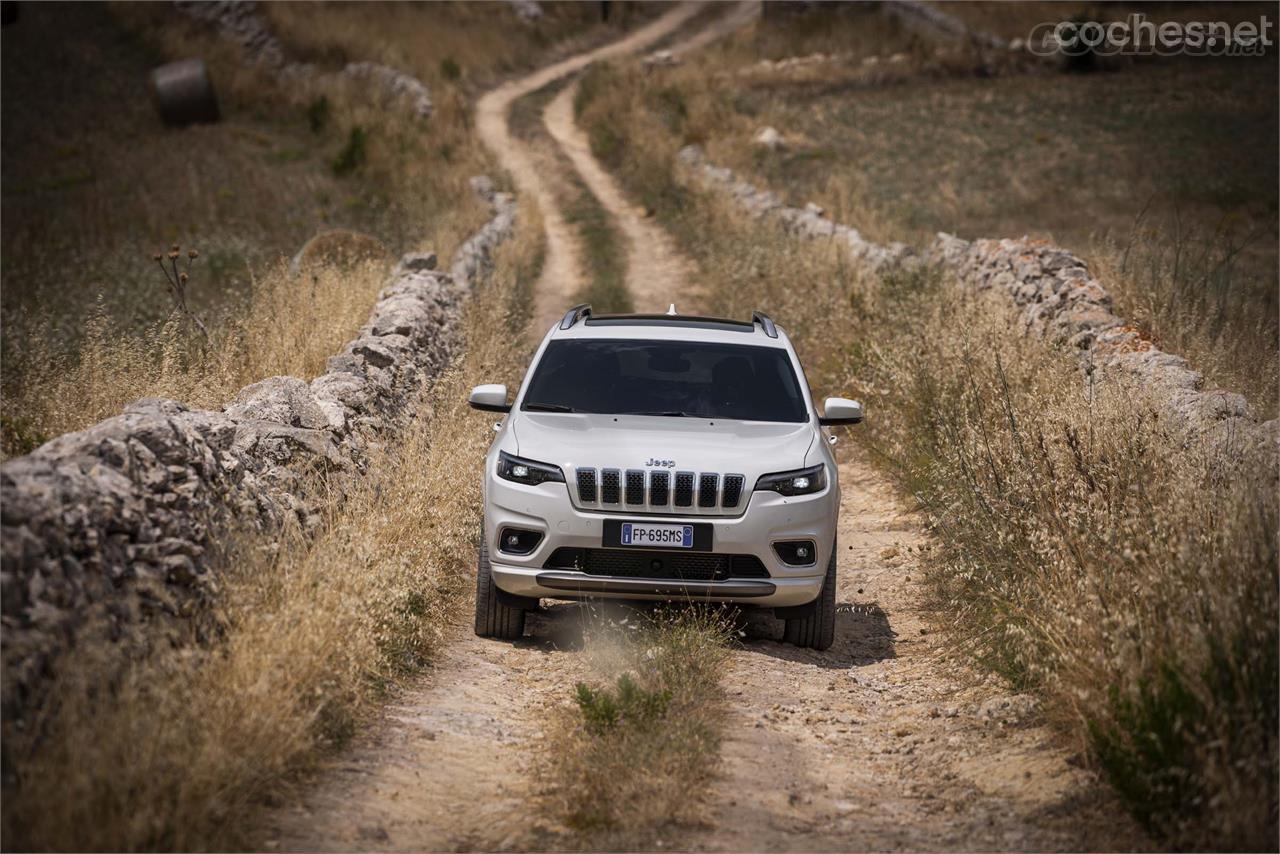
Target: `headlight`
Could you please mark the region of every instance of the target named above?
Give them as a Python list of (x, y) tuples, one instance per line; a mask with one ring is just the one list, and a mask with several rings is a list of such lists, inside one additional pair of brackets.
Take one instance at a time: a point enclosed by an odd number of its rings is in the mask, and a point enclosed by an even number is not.
[(504, 479), (529, 485), (536, 485), (547, 482), (565, 482), (562, 471), (558, 467), (551, 465), (510, 455), (505, 452), (500, 452), (497, 470), (498, 476)]
[(786, 472), (767, 474), (760, 477), (755, 487), (757, 491), (763, 490), (774, 491), (785, 496), (803, 495), (819, 492), (826, 487), (827, 479), (824, 465), (820, 464), (809, 468)]

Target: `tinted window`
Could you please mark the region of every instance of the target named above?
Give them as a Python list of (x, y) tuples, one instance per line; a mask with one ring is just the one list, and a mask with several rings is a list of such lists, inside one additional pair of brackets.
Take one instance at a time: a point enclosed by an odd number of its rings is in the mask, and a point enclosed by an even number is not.
[(697, 342), (584, 339), (551, 341), (537, 367), (521, 407), (528, 411), (567, 411), (606, 414), (681, 415), (697, 417), (801, 423), (808, 418), (800, 388), (786, 351), (778, 348)]

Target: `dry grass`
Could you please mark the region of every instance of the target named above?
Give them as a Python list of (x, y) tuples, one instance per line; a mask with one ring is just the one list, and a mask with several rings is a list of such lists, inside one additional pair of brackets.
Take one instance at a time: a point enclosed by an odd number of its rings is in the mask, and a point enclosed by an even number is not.
[[(87, 319), (79, 352), (73, 355), (55, 345), (56, 328), (47, 318), (33, 324), (34, 328), (7, 328), (23, 342), (23, 369), (14, 373), (6, 392), (6, 455), (25, 452), (34, 444), (118, 414), (127, 403), (142, 397), (169, 397), (197, 407), (219, 408), (244, 386), (269, 376), (288, 375), (309, 380), (323, 371), (326, 359), (354, 337), (390, 272), (390, 263), (369, 261), (349, 267), (314, 268), (295, 278), (282, 262), (255, 281), (242, 309), (216, 323), (207, 342), (176, 315), (140, 331), (122, 328), (101, 302)], [(153, 289), (163, 295), (163, 281), (153, 264)], [(199, 266), (193, 272), (193, 281), (199, 281)]]
[[(430, 120), (415, 119), (398, 105), (373, 98), (360, 86), (325, 79), (286, 88), (259, 70), (245, 69), (234, 49), (164, 4), (126, 4), (110, 8), (79, 5), (33, 7), (4, 32), (3, 213), (3, 336), (4, 453), (20, 453), (59, 432), (90, 424), (139, 394), (168, 394), (190, 403), (221, 404), (225, 394), (274, 372), (306, 373), (317, 357), (333, 351), (366, 318), (379, 274), (365, 270), (319, 283), (292, 283), (276, 267), (318, 230), (339, 227), (372, 234), (395, 254), (420, 247), (447, 253), (490, 215), (467, 187), (469, 176), (492, 171), (492, 162), (471, 136), (469, 89), (443, 85), (433, 92), (437, 108)], [(223, 122), (172, 130), (160, 125), (146, 91), (146, 71), (169, 56), (205, 55), (222, 99)], [(515, 16), (504, 6), (480, 11), (461, 4), (433, 8), (384, 44), (407, 51), (438, 42), (426, 34), (434, 21), (465, 18), (476, 43), (499, 38), (522, 46), (514, 62), (532, 63), (566, 21), (510, 32)], [(191, 288), (191, 306), (216, 332), (213, 352), (195, 353), (165, 328), (170, 303), (149, 253), (172, 243), (198, 246), (203, 254)], [(368, 30), (399, 19), (406, 8), (395, 4), (353, 11), (333, 6), (307, 9), (308, 27), (329, 26), (335, 43), (358, 59), (360, 29), (337, 25), (329, 17), (357, 13)], [(346, 152), (351, 170), (339, 176), (333, 165)], [(363, 133), (362, 152), (351, 151), (351, 134)], [(291, 18), (279, 22), (287, 41)]]
[(540, 262), (540, 231), (525, 210), (520, 239), (503, 254), (497, 273), (472, 302), (467, 313), (465, 354), (437, 381), (397, 447), (371, 466), (370, 475), (343, 508), (333, 508), (320, 533), (295, 537), (269, 553), (247, 542), (229, 572), (221, 603), (222, 637), (208, 646), (161, 652), (132, 665), (122, 680), (107, 687), (102, 680), (119, 665), (83, 647), (67, 665), (45, 718), (28, 733), (5, 732), (6, 774), (4, 838), (5, 848), (83, 850), (234, 848), (246, 845), (254, 807), (269, 799), (319, 752), (345, 739), (372, 702), (425, 661), (449, 624), (454, 601), (472, 577), (479, 524), (479, 478), (457, 475), (459, 460), (479, 463), (491, 438), (485, 419), (466, 408), (466, 389), (485, 378), (515, 380), (525, 285)]
[[(593, 100), (593, 145), (615, 168), (635, 172), (623, 134), (625, 115), (602, 116), (602, 111), (641, 108), (656, 125), (642, 130), (649, 137), (703, 145), (712, 159), (798, 204), (813, 201), (878, 241), (902, 240), (922, 247), (940, 230), (969, 237), (1047, 237), (1088, 259), (1117, 297), (1117, 309), (1176, 352), (1195, 358), (1210, 383), (1247, 394), (1264, 417), (1274, 417), (1280, 404), (1276, 379), (1280, 366), (1277, 273), (1277, 57), (1151, 61), (1097, 74), (1063, 74), (1034, 66), (992, 69), (981, 55), (936, 61), (933, 46), (897, 29), (871, 8), (851, 7), (828, 13), (782, 15), (689, 59), (683, 67), (629, 76), (596, 71), (587, 86), (622, 92)], [(803, 69), (760, 71), (754, 63), (762, 57), (805, 56), (816, 52), (834, 54), (838, 60)], [(784, 150), (766, 151), (751, 143), (755, 132), (772, 125), (788, 139)], [(639, 179), (632, 183), (647, 204), (660, 203), (660, 183)], [(1182, 15), (1182, 9), (1150, 13)]]
[(867, 402), (868, 422), (860, 428), (903, 489), (920, 499), (938, 539), (928, 577), (941, 620), (966, 651), (1019, 686), (1041, 692), (1058, 725), (1081, 743), (1158, 839), (1180, 847), (1265, 847), (1274, 844), (1277, 814), (1277, 562), (1278, 503), (1272, 463), (1232, 451), (1209, 452), (1185, 447), (1140, 390), (1088, 385), (1067, 357), (1025, 337), (1012, 335), (995, 305), (967, 300), (929, 274), (872, 278), (852, 268), (831, 246), (786, 237), (773, 225), (744, 218), (725, 199), (692, 192), (672, 179), (672, 156), (706, 114), (667, 79), (603, 70), (588, 87), (581, 114), (626, 186), (650, 203), (700, 267), (710, 309), (736, 317), (756, 308), (770, 312), (795, 339), (815, 388), (848, 391)]
[(732, 630), (725, 616), (715, 611), (661, 610), (643, 616), (633, 611), (623, 622), (598, 618), (587, 627), (585, 645), (595, 678), (576, 687), (575, 706), (557, 709), (552, 720), (542, 773), (547, 787), (546, 807), (579, 834), (574, 845), (589, 850), (640, 850), (661, 847), (662, 833), (673, 826), (697, 819), (704, 804), (696, 793), (704, 790), (715, 771), (726, 700), (720, 682)]

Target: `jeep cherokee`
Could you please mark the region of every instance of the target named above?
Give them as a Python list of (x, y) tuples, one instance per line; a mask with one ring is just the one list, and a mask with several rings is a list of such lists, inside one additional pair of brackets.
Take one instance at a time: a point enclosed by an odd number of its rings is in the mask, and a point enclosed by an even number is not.
[(749, 322), (668, 314), (594, 315), (586, 305), (573, 307), (544, 337), (513, 403), (503, 385), (481, 385), (470, 393), (472, 408), (506, 414), (485, 461), (483, 523), (477, 578), (475, 631), (482, 636), (516, 639), (523, 634), (526, 611), (537, 609), (540, 599), (605, 598), (717, 602), (769, 608), (785, 623), (785, 640), (801, 646), (827, 649), (834, 639), (838, 487), (836, 467), (823, 426), (860, 422), (863, 410), (857, 401), (828, 397), (822, 416), (816, 412), (799, 360), (785, 332), (760, 312)]

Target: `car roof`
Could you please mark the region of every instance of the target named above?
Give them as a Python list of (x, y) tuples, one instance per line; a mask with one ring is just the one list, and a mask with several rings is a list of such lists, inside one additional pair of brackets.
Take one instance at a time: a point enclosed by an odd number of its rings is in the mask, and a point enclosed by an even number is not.
[(700, 341), (785, 348), (789, 345), (785, 335), (779, 329), (776, 336), (769, 336), (760, 323), (708, 316), (659, 314), (588, 314), (565, 330), (559, 322), (553, 329), (553, 340), (577, 338)]

